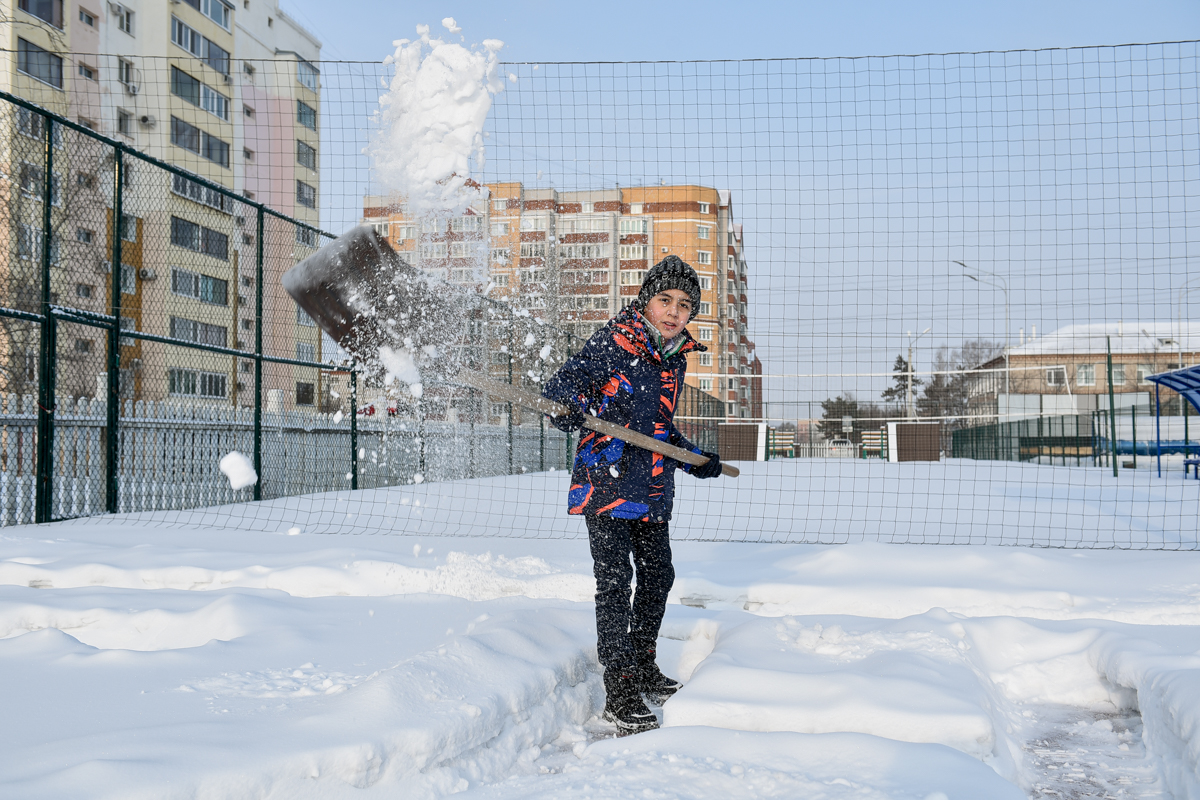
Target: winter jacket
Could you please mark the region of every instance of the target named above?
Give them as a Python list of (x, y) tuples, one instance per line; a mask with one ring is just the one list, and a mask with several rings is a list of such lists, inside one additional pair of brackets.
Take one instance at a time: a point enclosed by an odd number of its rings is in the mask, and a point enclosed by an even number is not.
[[(662, 338), (631, 304), (590, 338), (579, 354), (571, 356), (542, 390), (547, 398), (696, 453), (702, 452), (678, 432), (673, 422), (676, 403), (685, 378), (687, 352), (706, 350), (684, 328), (682, 345), (665, 359), (660, 356)], [(568, 500), (568, 513), (658, 522), (670, 520), (673, 502), (675, 468), (690, 470), (691, 466), (584, 428), (576, 451)]]

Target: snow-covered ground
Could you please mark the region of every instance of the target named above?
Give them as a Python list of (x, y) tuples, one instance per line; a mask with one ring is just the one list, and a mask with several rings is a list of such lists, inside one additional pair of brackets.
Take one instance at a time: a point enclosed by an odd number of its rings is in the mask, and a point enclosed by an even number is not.
[[(843, 798), (1200, 797), (1200, 553), (1007, 547), (967, 542), (1111, 541), (1187, 548), (1196, 540), (1200, 482), (1075, 468), (965, 462), (910, 466), (840, 460), (744, 464), (743, 477), (700, 483), (682, 477), (675, 558), (678, 577), (660, 639), (660, 663), (687, 685), (662, 708), (663, 729), (619, 739), (596, 718), (604, 699), (595, 658), (591, 566), (579, 522), (561, 509), (566, 476), (559, 473), (316, 496), (205, 511), (97, 519), (0, 530), (0, 678), (9, 689), (0, 741), (0, 797), (462, 797)], [(806, 539), (846, 544), (781, 544), (770, 539)]]

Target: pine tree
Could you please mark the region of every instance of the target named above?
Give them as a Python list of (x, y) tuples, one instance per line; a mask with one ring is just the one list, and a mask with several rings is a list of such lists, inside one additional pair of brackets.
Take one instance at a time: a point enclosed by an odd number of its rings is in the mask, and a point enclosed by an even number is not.
[(859, 404), (850, 393), (820, 402), (824, 417), (816, 424), (825, 440), (841, 438), (848, 438), (857, 443), (858, 430), (848, 435), (842, 431), (842, 422), (844, 417), (858, 418), (859, 412)]
[[(910, 379), (908, 362), (902, 355), (898, 355), (893, 368), (894, 385), (884, 390), (881, 395), (885, 401), (899, 404), (903, 406), (907, 401), (908, 393), (908, 383)], [(912, 385), (913, 397), (917, 396), (918, 388), (925, 383), (914, 375), (912, 379)]]

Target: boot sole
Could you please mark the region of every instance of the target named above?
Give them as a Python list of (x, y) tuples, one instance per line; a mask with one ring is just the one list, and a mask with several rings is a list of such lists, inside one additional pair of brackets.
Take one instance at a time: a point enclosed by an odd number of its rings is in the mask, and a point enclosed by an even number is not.
[(629, 735), (659, 728), (660, 726), (656, 718), (652, 716), (644, 723), (631, 723), (620, 720), (606, 710), (602, 715), (602, 719), (616, 726), (618, 730), (618, 735)]
[(644, 692), (643, 695), (646, 701), (651, 704), (656, 705), (661, 707), (667, 700), (675, 694), (677, 690), (673, 690), (665, 692)]

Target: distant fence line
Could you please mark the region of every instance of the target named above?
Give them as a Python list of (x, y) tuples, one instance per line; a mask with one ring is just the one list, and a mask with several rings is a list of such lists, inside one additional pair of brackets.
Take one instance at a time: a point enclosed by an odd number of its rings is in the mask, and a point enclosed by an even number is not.
[[(124, 401), (120, 407), (119, 512), (175, 510), (252, 500), (253, 488), (233, 490), (217, 464), (230, 451), (249, 453), (254, 441), (254, 409), (158, 401)], [(426, 481), (443, 481), (566, 468), (570, 461), (568, 436), (550, 426), (512, 425), (512, 464), (508, 455), (510, 428), (505, 425), (422, 421), (410, 418), (360, 415), (357, 422), (358, 488), (375, 488)], [(262, 500), (351, 486), (351, 422), (326, 413), (266, 410), (261, 417), (264, 457), (260, 483)], [(62, 519), (106, 513), (103, 460), (106, 452), (108, 408), (101, 399), (61, 400), (57, 408), (53, 483), (54, 517)], [(34, 523), (36, 488), (34, 451), (38, 409), (35, 395), (0, 395), (0, 525)]]

